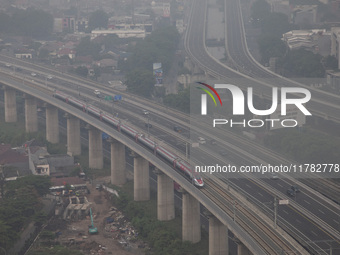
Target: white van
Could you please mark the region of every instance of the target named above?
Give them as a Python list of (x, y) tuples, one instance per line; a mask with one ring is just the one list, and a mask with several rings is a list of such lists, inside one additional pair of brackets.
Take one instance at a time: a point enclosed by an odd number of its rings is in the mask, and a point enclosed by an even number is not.
[(205, 138), (201, 137), (198, 137), (198, 143), (201, 144), (205, 144), (206, 142)]

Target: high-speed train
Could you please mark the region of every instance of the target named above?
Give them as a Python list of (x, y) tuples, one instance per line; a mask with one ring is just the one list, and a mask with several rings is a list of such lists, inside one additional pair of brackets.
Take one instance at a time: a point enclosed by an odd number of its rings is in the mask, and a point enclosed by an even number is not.
[(99, 109), (91, 105), (85, 103), (75, 98), (60, 91), (54, 91), (54, 97), (62, 100), (69, 104), (70, 104), (98, 118), (102, 121), (107, 123), (112, 126), (120, 132), (128, 136), (136, 142), (140, 144), (146, 148), (164, 161), (165, 161), (191, 181), (195, 186), (200, 187), (204, 187), (204, 182), (200, 175), (196, 172), (191, 165), (163, 147), (158, 145), (153, 141), (129, 126), (120, 122), (121, 121), (103, 112)]

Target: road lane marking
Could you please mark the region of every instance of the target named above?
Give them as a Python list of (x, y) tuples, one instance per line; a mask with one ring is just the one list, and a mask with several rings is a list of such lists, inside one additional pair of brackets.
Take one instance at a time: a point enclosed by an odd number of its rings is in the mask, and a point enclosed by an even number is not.
[(325, 214), (325, 212), (321, 211), (323, 210), (318, 209), (321, 213)]
[(282, 210), (284, 213), (289, 214), (286, 210)]
[(304, 200), (304, 202), (310, 205), (310, 204), (311, 203), (306, 200)]
[(252, 187), (248, 184), (244, 184), (249, 188), (250, 188)]
[(340, 224), (339, 221), (338, 221), (334, 219), (332, 220), (338, 224)]
[(300, 220), (296, 219), (297, 222), (301, 224), (302, 222)]
[(284, 186), (278, 183), (277, 185), (281, 187), (282, 187)]
[(264, 195), (259, 192), (258, 194), (263, 197), (263, 196)]
[(319, 236), (313, 231), (310, 232), (312, 233), (316, 236)]

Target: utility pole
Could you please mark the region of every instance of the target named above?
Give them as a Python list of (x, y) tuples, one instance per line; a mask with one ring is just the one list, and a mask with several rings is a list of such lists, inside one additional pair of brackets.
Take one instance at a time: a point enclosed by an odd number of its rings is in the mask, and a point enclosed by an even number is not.
[(278, 207), (277, 202), (277, 197), (274, 197), (274, 229), (278, 228), (277, 227), (277, 211)]
[(150, 122), (149, 113), (147, 116), (148, 123), (147, 121), (148, 134), (148, 138), (150, 135), (149, 130), (150, 126)]
[(186, 159), (188, 159), (188, 142), (186, 142)]

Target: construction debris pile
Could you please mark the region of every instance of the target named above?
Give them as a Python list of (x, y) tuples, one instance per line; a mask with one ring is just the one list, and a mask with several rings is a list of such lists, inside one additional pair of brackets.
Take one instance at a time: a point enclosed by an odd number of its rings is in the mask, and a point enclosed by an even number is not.
[(114, 207), (111, 207), (110, 211), (109, 216), (104, 218), (104, 228), (105, 232), (104, 236), (111, 238), (117, 241), (127, 250), (138, 248), (144, 248), (147, 246), (144, 242), (137, 239), (139, 233), (133, 227), (130, 222), (127, 221), (122, 213)]

